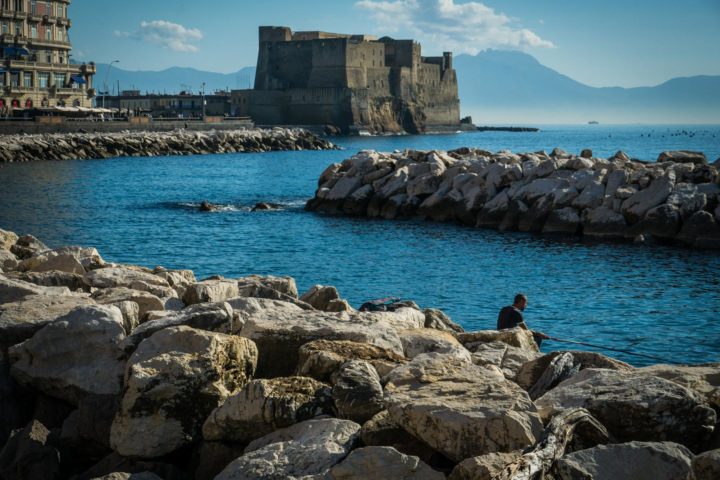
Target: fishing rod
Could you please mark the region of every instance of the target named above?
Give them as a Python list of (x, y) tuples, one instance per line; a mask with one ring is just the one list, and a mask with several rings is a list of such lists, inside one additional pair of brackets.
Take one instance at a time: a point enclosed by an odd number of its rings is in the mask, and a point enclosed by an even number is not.
[(664, 363), (675, 364), (680, 364), (677, 362), (669, 361), (665, 359), (651, 355), (640, 353), (635, 352), (628, 350), (609, 347), (600, 345), (572, 340), (564, 339), (548, 336), (548, 339), (551, 340), (564, 343), (573, 344), (591, 347), (603, 350), (607, 350), (617, 352), (643, 357)]

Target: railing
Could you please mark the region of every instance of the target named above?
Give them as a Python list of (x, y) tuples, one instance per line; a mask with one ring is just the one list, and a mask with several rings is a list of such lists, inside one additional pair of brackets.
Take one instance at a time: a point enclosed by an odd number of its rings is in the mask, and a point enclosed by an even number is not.
[(40, 62), (35, 61), (11, 59), (6, 59), (5, 64), (8, 68), (15, 69), (23, 69), (23, 68), (44, 70), (45, 69), (60, 70), (71, 73), (84, 73), (81, 65)]
[(72, 47), (70, 42), (54, 40), (39, 39), (35, 39), (29, 38), (28, 41), (29, 44), (35, 46), (35, 45), (39, 46), (52, 47), (63, 47), (69, 49)]

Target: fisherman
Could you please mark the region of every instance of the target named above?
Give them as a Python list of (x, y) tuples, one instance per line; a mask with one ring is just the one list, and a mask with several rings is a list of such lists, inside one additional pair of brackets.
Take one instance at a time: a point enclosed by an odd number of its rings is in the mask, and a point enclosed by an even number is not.
[[(502, 308), (499, 314), (497, 322), (497, 329), (500, 330), (509, 329), (517, 327), (527, 330), (530, 330), (525, 323), (522, 312), (524, 311), (527, 305), (527, 298), (525, 294), (520, 293), (515, 296), (513, 305)], [(539, 348), (543, 339), (549, 339), (549, 336), (541, 332), (531, 331), (535, 341)]]

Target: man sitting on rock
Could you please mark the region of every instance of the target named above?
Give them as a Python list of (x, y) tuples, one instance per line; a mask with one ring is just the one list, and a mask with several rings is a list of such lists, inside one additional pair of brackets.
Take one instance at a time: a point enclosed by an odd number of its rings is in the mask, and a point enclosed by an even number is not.
[[(522, 313), (527, 305), (527, 299), (526, 295), (520, 293), (515, 296), (513, 305), (502, 308), (499, 314), (497, 322), (497, 330), (509, 329), (517, 327), (527, 330), (530, 330), (525, 323)], [(543, 339), (549, 339), (550, 337), (543, 333), (532, 331), (533, 337), (539, 348)]]

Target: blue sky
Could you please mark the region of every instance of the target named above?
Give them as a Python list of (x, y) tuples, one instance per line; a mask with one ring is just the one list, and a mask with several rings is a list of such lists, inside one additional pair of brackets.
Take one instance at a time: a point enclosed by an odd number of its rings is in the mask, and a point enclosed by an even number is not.
[(257, 26), (262, 25), (285, 25), (297, 30), (317, 30), (384, 35), (421, 40), (424, 54), (436, 54), (444, 50), (473, 54), (488, 48), (521, 50), (533, 55), (546, 65), (584, 83), (594, 86), (635, 86), (656, 85), (674, 77), (704, 74), (720, 75), (720, 0), (614, 0), (594, 1), (572, 0), (291, 0), (122, 0), (73, 0), (70, 12), (73, 22), (71, 33), (75, 60), (105, 63), (120, 59), (120, 67), (129, 70), (160, 70), (174, 65), (227, 73), (255, 64), (257, 52)]

